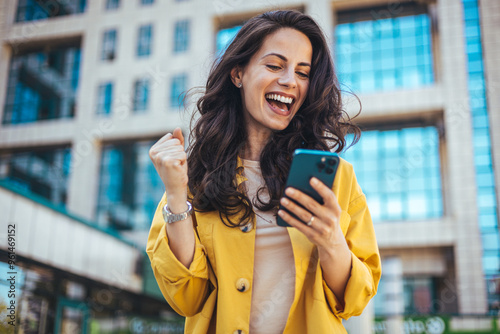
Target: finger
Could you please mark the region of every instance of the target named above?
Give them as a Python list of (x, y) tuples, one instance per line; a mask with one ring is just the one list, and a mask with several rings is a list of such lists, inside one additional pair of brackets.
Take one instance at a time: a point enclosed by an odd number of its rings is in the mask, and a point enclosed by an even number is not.
[(172, 137), (164, 142), (163, 145), (167, 147), (175, 146), (182, 147), (183, 150), (185, 146), (181, 145), (181, 141), (177, 138)]
[(162, 160), (162, 165), (166, 167), (167, 168), (175, 167), (183, 165), (186, 162), (187, 158), (186, 153), (183, 151), (179, 151), (177, 152), (173, 152), (165, 156)]
[(280, 209), (279, 211), (278, 209), (278, 215), (286, 222), (291, 226), (294, 227), (309, 237), (312, 236), (313, 230), (313, 229), (302, 222), (296, 219), (284, 210)]
[(340, 207), (336, 196), (332, 190), (322, 182), (318, 179), (314, 177), (312, 177), (310, 181), (310, 184), (317, 193), (322, 197), (324, 202), (326, 206), (333, 209), (338, 213), (340, 213)]
[(156, 143), (156, 144), (160, 144), (166, 141), (171, 139), (172, 137), (172, 133), (168, 133), (166, 134), (159, 139)]
[(185, 141), (183, 136), (182, 131), (180, 127), (178, 127), (174, 130), (173, 135), (173, 137), (179, 139), (182, 146), (184, 146)]
[(149, 151), (149, 155), (152, 160), (156, 159), (157, 156), (161, 155), (165, 152), (169, 152), (173, 150), (177, 151), (184, 150), (184, 147), (180, 145), (180, 141), (177, 139), (172, 139), (172, 134), (170, 133), (163, 137), (156, 143), (151, 147)]
[(290, 200), (285, 197), (281, 198), (280, 203), (290, 212), (302, 220), (303, 223), (306, 223), (311, 219), (312, 215), (311, 213), (295, 203), (291, 200)]
[(320, 215), (321, 205), (316, 200), (304, 193), (299, 190), (292, 187), (288, 187), (285, 191), (285, 195), (294, 200), (301, 205), (310, 212), (315, 215)]

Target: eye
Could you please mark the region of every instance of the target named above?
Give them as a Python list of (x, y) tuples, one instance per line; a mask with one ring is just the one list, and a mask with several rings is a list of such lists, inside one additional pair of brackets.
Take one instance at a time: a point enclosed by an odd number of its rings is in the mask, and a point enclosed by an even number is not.
[(268, 68), (275, 71), (281, 69), (281, 68), (280, 66), (272, 65), (266, 65)]
[(306, 73), (300, 72), (296, 72), (300, 77), (305, 79), (309, 78), (309, 75)]

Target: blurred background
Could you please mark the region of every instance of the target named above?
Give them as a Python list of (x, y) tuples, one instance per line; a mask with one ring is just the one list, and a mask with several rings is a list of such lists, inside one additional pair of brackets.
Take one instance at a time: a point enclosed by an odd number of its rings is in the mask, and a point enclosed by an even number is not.
[(248, 18), (271, 9), (295, 9), (311, 15), (322, 27), (330, 44), (349, 115), (356, 116), (360, 107), (352, 92), (359, 97), (363, 110), (356, 120), (363, 130), (362, 140), (342, 154), (354, 166), (359, 182), (367, 196), (383, 260), (383, 274), (378, 293), (363, 315), (345, 322), (350, 333), (500, 333), (500, 249), (498, 223), (500, 167), (500, 4), (499, 0), (419, 0), (415, 1), (347, 0), (0, 0), (0, 333), (182, 333), (183, 319), (172, 312), (156, 285), (145, 250), (149, 226), (164, 189), (147, 153), (156, 140), (179, 125), (187, 134), (194, 98), (184, 99), (187, 89), (204, 85), (210, 66)]

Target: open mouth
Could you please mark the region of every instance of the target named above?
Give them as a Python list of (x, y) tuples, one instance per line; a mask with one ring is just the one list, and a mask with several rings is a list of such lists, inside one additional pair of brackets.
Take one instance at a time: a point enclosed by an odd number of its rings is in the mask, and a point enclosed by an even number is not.
[(265, 97), (269, 104), (275, 108), (279, 109), (282, 111), (289, 111), (294, 103), (294, 99), (290, 97), (285, 97), (278, 94), (266, 94)]

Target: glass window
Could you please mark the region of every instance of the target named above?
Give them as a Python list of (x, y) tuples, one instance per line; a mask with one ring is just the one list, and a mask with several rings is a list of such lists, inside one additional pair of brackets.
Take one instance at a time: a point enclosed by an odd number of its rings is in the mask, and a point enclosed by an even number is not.
[(216, 50), (219, 54), (223, 53), (242, 27), (241, 25), (238, 25), (233, 27), (225, 29), (222, 29), (217, 32), (216, 41)]
[(148, 105), (150, 88), (150, 84), (149, 79), (142, 78), (144, 79), (135, 80), (134, 87), (133, 110), (136, 111), (145, 111), (148, 109)]
[(106, 2), (105, 6), (106, 10), (114, 10), (119, 8), (120, 4), (120, 0), (106, 0)]
[(152, 39), (153, 29), (152, 25), (144, 25), (139, 28), (139, 30), (137, 42), (137, 55), (138, 57), (142, 57), (149, 56), (151, 53), (151, 45)]
[(98, 88), (98, 96), (97, 100), (96, 113), (99, 114), (103, 114), (107, 115), (111, 113), (112, 102), (113, 94), (113, 84), (110, 82), (105, 82), (107, 83), (100, 84)]
[(339, 77), (342, 83), (355, 92), (369, 92), (393, 90), (399, 88), (410, 88), (428, 85), (433, 83), (433, 57), (431, 49), (431, 22), (428, 15), (424, 14), (387, 18), (376, 20), (363, 17), (359, 14), (354, 14), (349, 17), (351, 21), (338, 24), (335, 29), (336, 42), (335, 46), (336, 64), (339, 70)]
[(170, 98), (170, 106), (176, 108), (174, 107), (179, 107), (184, 105), (184, 100), (187, 88), (187, 74), (181, 74), (173, 77), (172, 80)]
[(15, 55), (11, 58), (7, 91), (3, 116), (3, 124), (12, 124), (33, 122), (43, 120), (62, 118), (69, 118), (74, 116), (79, 76), (80, 62), (80, 46), (69, 43), (65, 46), (54, 47), (46, 46), (44, 50)]
[(62, 16), (78, 14), (84, 12), (86, 7), (86, 0), (56, 0), (48, 1), (26, 0), (18, 0), (17, 5), (16, 22), (32, 21)]
[(159, 199), (164, 191), (164, 186), (149, 158), (148, 151), (155, 141), (141, 141), (116, 144), (109, 144), (104, 146), (102, 151), (99, 193), (97, 211), (97, 220), (102, 227), (112, 227), (119, 230), (128, 230), (132, 229), (147, 230), (153, 217)]
[(174, 52), (178, 53), (187, 51), (189, 47), (190, 39), (190, 22), (187, 20), (182, 20), (175, 23), (174, 36)]
[(359, 182), (367, 198), (368, 204), (374, 221), (385, 221), (427, 219), (442, 216), (443, 212), (441, 178), (439, 152), (439, 136), (436, 127), (416, 127), (397, 130), (375, 130), (363, 132), (361, 139), (356, 145), (348, 149), (343, 155), (345, 159), (353, 164)]
[(440, 304), (435, 302), (437, 300), (435, 283), (435, 279), (428, 277), (405, 277), (403, 280), (403, 288), (404, 300), (405, 314), (430, 314), (439, 311), (436, 307)]
[(40, 150), (29, 152), (23, 152), (11, 154), (5, 154), (0, 157), (0, 180), (24, 190), (28, 191), (43, 197), (57, 205), (65, 206), (67, 197), (67, 186), (70, 169), (70, 164), (71, 154), (69, 148), (57, 148), (59, 149)]
[[(437, 288), (440, 282), (440, 278), (425, 276), (408, 276), (402, 278), (403, 291), (404, 315), (416, 315), (420, 314), (425, 315), (441, 311), (438, 306), (445, 304), (441, 302), (441, 296), (437, 292)], [(394, 310), (388, 309), (387, 305), (393, 305), (387, 302), (392, 301), (391, 293), (394, 293), (394, 281), (388, 279), (384, 276), (382, 276), (378, 289), (377, 295), (373, 298), (375, 316), (385, 316), (393, 314)]]
[(102, 47), (101, 56), (101, 60), (114, 60), (116, 55), (115, 53), (116, 51), (116, 47), (117, 31), (116, 29), (112, 29), (104, 32), (103, 36)]

